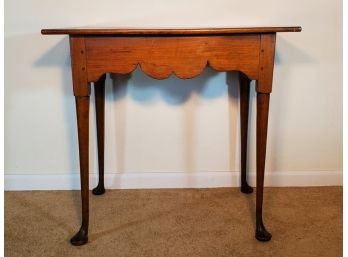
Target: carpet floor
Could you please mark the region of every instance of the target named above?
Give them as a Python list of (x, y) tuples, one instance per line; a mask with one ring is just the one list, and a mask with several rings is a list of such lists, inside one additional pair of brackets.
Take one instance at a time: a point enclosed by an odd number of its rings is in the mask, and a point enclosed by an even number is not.
[(272, 240), (266, 243), (258, 242), (254, 237), (254, 227), (255, 193), (248, 195), (243, 194), (236, 188), (198, 189), (117, 190), (108, 190), (105, 195), (99, 196), (90, 195), (90, 220), (89, 241), (87, 245), (77, 247), (70, 245), (69, 240), (80, 226), (80, 191), (43, 191), (5, 192), (5, 257), (51, 257), (85, 256), (156, 257), (217, 257), (221, 256), (252, 257), (264, 256), (287, 257), (331, 257), (342, 256), (343, 191), (342, 187), (310, 187), (308, 188), (265, 188), (264, 207), (264, 223), (273, 236)]

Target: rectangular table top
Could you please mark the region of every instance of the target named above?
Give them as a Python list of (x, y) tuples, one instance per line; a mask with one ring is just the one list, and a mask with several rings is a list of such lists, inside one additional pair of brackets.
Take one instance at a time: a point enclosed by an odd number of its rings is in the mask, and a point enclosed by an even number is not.
[(299, 32), (303, 29), (299, 26), (292, 26), (290, 27), (250, 27), (228, 28), (111, 28), (113, 27), (106, 28), (88, 27), (66, 28), (44, 29), (41, 30), (41, 33), (45, 35), (59, 34), (80, 35), (93, 35), (136, 36), (169, 36), (202, 35), (224, 35), (237, 34), (260, 33), (292, 32)]

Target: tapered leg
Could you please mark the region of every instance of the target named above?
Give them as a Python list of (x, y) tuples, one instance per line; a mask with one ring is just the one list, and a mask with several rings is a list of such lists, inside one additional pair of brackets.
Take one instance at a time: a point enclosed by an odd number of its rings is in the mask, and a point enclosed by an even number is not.
[(76, 104), (77, 119), (78, 131), (79, 150), (80, 166), (80, 174), (81, 188), (82, 210), (82, 224), (79, 230), (75, 236), (70, 239), (71, 243), (76, 246), (85, 244), (88, 240), (88, 234), (89, 212), (89, 96), (75, 96)]
[(104, 180), (104, 147), (105, 135), (104, 137), (105, 129), (105, 74), (95, 84), (94, 90), (95, 92), (96, 119), (97, 131), (98, 156), (99, 178), (97, 187), (93, 189), (92, 193), (95, 195), (100, 195), (105, 193)]
[(248, 185), (246, 177), (247, 161), (247, 147), (248, 125), (249, 108), (250, 88), (250, 82), (249, 78), (242, 73), (239, 73), (240, 93), (240, 123), (241, 145), (241, 192), (249, 194), (253, 192), (253, 188)]
[(262, 211), (263, 199), (264, 179), (265, 163), (266, 151), (267, 131), (268, 123), (269, 101), (270, 93), (257, 93), (257, 175), (256, 210), (256, 232), (255, 237), (260, 241), (269, 241), (272, 236), (266, 229), (263, 224)]

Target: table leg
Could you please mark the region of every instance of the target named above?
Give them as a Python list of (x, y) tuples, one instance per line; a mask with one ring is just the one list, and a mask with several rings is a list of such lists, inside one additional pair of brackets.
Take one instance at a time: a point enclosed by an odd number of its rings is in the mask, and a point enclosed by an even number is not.
[(106, 76), (104, 74), (95, 84), (94, 89), (95, 95), (96, 117), (97, 133), (98, 155), (98, 160), (99, 178), (97, 187), (92, 190), (93, 195), (101, 195), (105, 193), (104, 180), (104, 147), (105, 135), (104, 137), (105, 129), (105, 80)]
[(264, 180), (265, 162), (266, 152), (267, 130), (268, 123), (269, 101), (270, 93), (259, 93), (258, 91), (257, 96), (257, 179), (256, 202), (256, 230), (255, 237), (260, 241), (269, 241), (272, 236), (266, 229), (263, 223), (262, 212), (263, 198)]
[(247, 161), (247, 148), (248, 126), (249, 107), (250, 89), (250, 80), (247, 76), (240, 72), (239, 74), (240, 94), (240, 123), (241, 145), (241, 192), (249, 194), (253, 192), (253, 188), (248, 185), (246, 177)]
[(88, 237), (89, 210), (89, 104), (90, 96), (75, 96), (76, 104), (77, 121), (78, 129), (79, 152), (80, 164), (80, 171), (81, 189), (82, 211), (82, 224), (79, 231), (70, 240), (71, 244), (76, 245), (82, 245), (88, 242)]

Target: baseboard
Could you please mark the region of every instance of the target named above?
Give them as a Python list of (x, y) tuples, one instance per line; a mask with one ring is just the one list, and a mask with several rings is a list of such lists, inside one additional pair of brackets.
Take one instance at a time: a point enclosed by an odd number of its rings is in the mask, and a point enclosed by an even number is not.
[[(140, 172), (138, 173), (105, 173), (105, 186), (109, 189), (171, 188), (201, 188), (224, 187), (239, 187), (240, 172), (155, 172)], [(44, 174), (36, 175), (4, 175), (4, 188), (6, 191), (29, 190), (75, 190), (80, 189), (80, 181), (78, 172), (73, 174), (62, 174), (48, 175)], [(265, 186), (281, 187), (296, 186), (342, 186), (343, 182), (343, 171), (296, 171), (288, 172), (272, 172), (265, 175)], [(93, 188), (97, 183), (97, 174), (90, 174), (90, 188)], [(255, 173), (251, 173), (248, 180), (253, 187), (255, 184)]]

